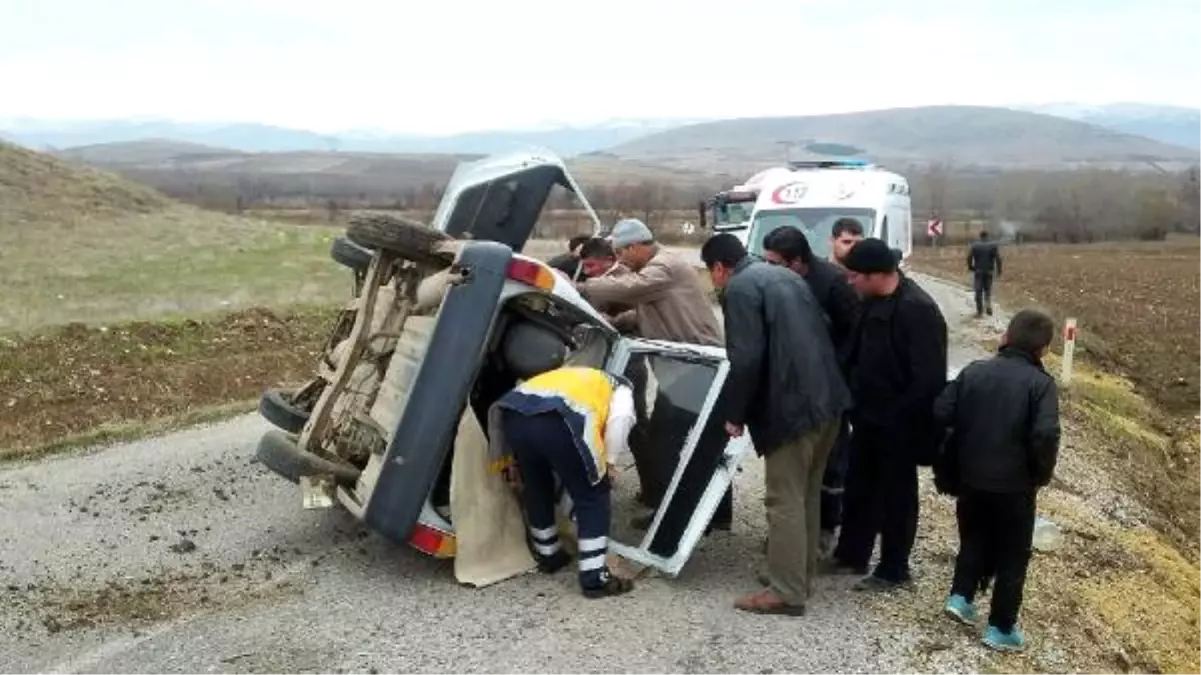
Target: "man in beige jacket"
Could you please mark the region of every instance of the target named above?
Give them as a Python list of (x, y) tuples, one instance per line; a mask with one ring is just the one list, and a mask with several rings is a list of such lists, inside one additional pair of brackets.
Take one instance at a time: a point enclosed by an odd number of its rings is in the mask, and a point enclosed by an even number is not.
[[(614, 226), (609, 239), (619, 260), (629, 273), (591, 278), (577, 285), (580, 291), (594, 305), (602, 306), (615, 304), (633, 307), (636, 315), (637, 334), (641, 337), (712, 346), (722, 346), (724, 342), (719, 324), (695, 266), (681, 256), (665, 250), (657, 243), (651, 230), (638, 219), (624, 219)], [(655, 403), (650, 422), (650, 442), (640, 451), (632, 448), (642, 488), (640, 502), (657, 509), (675, 471), (679, 450), (697, 414), (674, 405), (661, 389)], [(728, 492), (714, 515), (712, 528), (729, 529), (732, 518), (732, 495)], [(648, 526), (651, 516), (636, 519), (635, 526)], [(696, 476), (707, 478), (712, 472), (698, 468)], [(685, 478), (694, 472), (690, 468)]]

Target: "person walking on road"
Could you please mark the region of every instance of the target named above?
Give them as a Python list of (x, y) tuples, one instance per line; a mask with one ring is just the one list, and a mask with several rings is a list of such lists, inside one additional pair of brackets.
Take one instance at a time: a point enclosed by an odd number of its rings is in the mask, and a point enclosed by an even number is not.
[(611, 512), (610, 494), (615, 462), (627, 449), (627, 437), (635, 418), (631, 385), (622, 379), (592, 367), (558, 367), (535, 375), (500, 398), (489, 411), (490, 462), (495, 466), (515, 464), (528, 528), (539, 569), (545, 573), (554, 573), (570, 562), (559, 541), (555, 515), (556, 497), (556, 475), (571, 498), (578, 529), (579, 581), (585, 598), (597, 598), (625, 593), (632, 588), (632, 581), (613, 576), (605, 565)]
[[(711, 303), (701, 286), (697, 270), (682, 257), (665, 250), (658, 245), (651, 230), (638, 219), (626, 219), (616, 223), (609, 238), (618, 259), (630, 272), (588, 279), (577, 286), (582, 295), (596, 306), (617, 304), (635, 308), (636, 332), (640, 337), (720, 347), (723, 340)], [(679, 449), (696, 417), (695, 413), (676, 407), (666, 396), (658, 395), (652, 409), (647, 441), (636, 445), (634, 455), (641, 486), (639, 501), (650, 508), (658, 508), (676, 469)], [(728, 530), (732, 522), (732, 495), (728, 492), (713, 515), (712, 528)], [(634, 526), (643, 529), (650, 526), (653, 514), (635, 518)]]
[(990, 240), (988, 231), (980, 231), (978, 240), (970, 244), (967, 256), (967, 262), (968, 270), (973, 273), (973, 291), (977, 318), (982, 317), (985, 313), (989, 316), (993, 315), (992, 299), (992, 291), (994, 276), (1000, 276), (1002, 269), (1002, 261), (998, 243)]
[(1024, 309), (1012, 318), (1002, 338), (999, 353), (991, 359), (977, 361), (965, 367), (936, 400), (933, 412), (938, 425), (951, 431), (945, 451), (951, 457), (938, 465), (950, 474), (942, 483), (957, 497), (956, 512), (960, 543), (946, 613), (962, 623), (974, 625), (979, 615), (972, 601), (982, 579), (995, 574), (989, 619), (982, 641), (994, 650), (1023, 650), (1026, 640), (1017, 623), (1030, 556), (1038, 490), (1050, 482), (1056, 465), (1061, 433), (1058, 408), (1058, 391), (1054, 378), (1043, 369), (1042, 360), (1055, 334), (1051, 318), (1039, 312)]
[(866, 574), (877, 535), (881, 538), (881, 559), (873, 572), (855, 585), (857, 590), (884, 590), (910, 582), (909, 560), (916, 534), (918, 518), (918, 464), (928, 464), (938, 445), (932, 411), (933, 402), (946, 384), (947, 358), (947, 326), (939, 307), (927, 293), (898, 270), (896, 256), (884, 241), (868, 238), (855, 245), (845, 259), (850, 281), (865, 299), (848, 366), (850, 388), (855, 402), (851, 417), (854, 433), (844, 498), (844, 521), (835, 552), (826, 569), (832, 573)]
[(817, 569), (820, 487), (826, 461), (838, 435), (842, 415), (852, 400), (835, 360), (834, 347), (824, 323), (821, 308), (802, 277), (782, 268), (752, 260), (736, 236), (724, 232), (707, 240), (700, 253), (716, 288), (721, 289), (730, 369), (713, 417), (724, 420), (729, 437), (739, 437), (748, 430), (757, 453), (764, 457), (768, 538), (766, 588), (736, 600), (737, 609), (757, 613), (803, 615)]
[[(860, 298), (847, 279), (843, 269), (831, 262), (815, 257), (805, 234), (795, 227), (785, 226), (770, 232), (764, 240), (765, 260), (770, 264), (783, 266), (803, 276), (829, 321), (830, 334), (838, 359), (840, 371), (845, 376), (849, 352), (860, 311)], [(842, 504), (851, 433), (845, 415), (840, 424), (839, 436), (828, 460), (822, 482), (820, 553), (826, 558), (832, 553), (842, 521)]]

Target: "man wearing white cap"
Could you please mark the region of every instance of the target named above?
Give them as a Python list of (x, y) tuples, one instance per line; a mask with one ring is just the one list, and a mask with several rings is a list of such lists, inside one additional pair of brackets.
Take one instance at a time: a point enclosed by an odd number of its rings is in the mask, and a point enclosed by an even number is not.
[[(578, 285), (580, 292), (591, 302), (598, 305), (617, 304), (633, 307), (636, 315), (637, 334), (645, 338), (721, 347), (724, 342), (720, 326), (697, 271), (689, 261), (660, 247), (647, 225), (636, 219), (625, 219), (616, 223), (609, 238), (620, 261), (631, 273), (589, 279)], [(680, 444), (695, 420), (695, 415), (676, 407), (661, 394), (656, 400), (650, 426), (653, 442), (643, 451), (633, 450), (642, 488), (641, 501), (649, 506), (658, 506), (675, 470)], [(713, 517), (713, 528), (728, 529), (732, 518), (732, 501), (728, 492)], [(636, 525), (645, 527), (651, 518), (645, 517), (634, 521)], [(661, 379), (662, 373), (656, 372), (656, 379)]]

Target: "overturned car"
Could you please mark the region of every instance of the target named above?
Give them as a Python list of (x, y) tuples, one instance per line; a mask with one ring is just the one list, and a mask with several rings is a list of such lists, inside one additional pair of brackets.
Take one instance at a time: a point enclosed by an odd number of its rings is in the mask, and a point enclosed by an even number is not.
[[(680, 459), (667, 493), (639, 541), (624, 545), (616, 535), (610, 551), (673, 576), (684, 566), (750, 446), (745, 438), (728, 440), (719, 424), (706, 423), (729, 367), (723, 349), (624, 337), (578, 293), (569, 279), (522, 252), (554, 187), (573, 192), (599, 228), (599, 221), (561, 160), (547, 152), (524, 152), (487, 158), (458, 166), (429, 226), (378, 214), (352, 219), (346, 236), (372, 258), (318, 365), (311, 406), (297, 412), (291, 429), (264, 413), (279, 429), (268, 431), (260, 441), (256, 456), (268, 469), (300, 485), (305, 508), (343, 507), (377, 533), (437, 557), (454, 557), (482, 540), (495, 541), (508, 526), (524, 547), (524, 530), (497, 519), (518, 509), (498, 472), (489, 471), (481, 445), (488, 406), (519, 382), (525, 352), (552, 347), (564, 349), (568, 362), (622, 373), (633, 357), (648, 361), (659, 398), (695, 419), (676, 439)], [(533, 567), (528, 549), (516, 566)]]

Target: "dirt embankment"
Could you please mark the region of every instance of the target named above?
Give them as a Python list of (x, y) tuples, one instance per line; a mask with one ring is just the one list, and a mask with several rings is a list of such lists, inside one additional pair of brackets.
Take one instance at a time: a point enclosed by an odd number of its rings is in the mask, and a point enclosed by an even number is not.
[(0, 457), (48, 451), (65, 445), (123, 439), (146, 430), (140, 425), (182, 423), (201, 420), (213, 407), (254, 401), (265, 388), (281, 382), (301, 382), (312, 375), (320, 348), (333, 324), (336, 312), (326, 309), (293, 310), (285, 312), (254, 309), (207, 319), (162, 323), (139, 322), (103, 327), (73, 324), (33, 336), (0, 338), (0, 452)]
[[(1005, 250), (1005, 271), (996, 288), (1004, 310), (1039, 307), (1058, 318), (1077, 317), (1080, 327), (1074, 383), (1061, 388), (1061, 416), (1065, 434), (1055, 480), (1040, 496), (1039, 512), (1059, 524), (1065, 535), (1063, 546), (1055, 552), (1036, 555), (1029, 574), (1023, 618), (1031, 634), (1056, 637), (1057, 649), (1035, 649), (1023, 659), (1021, 668), (1044, 671), (1091, 669), (1154, 672), (1195, 672), (1199, 666), (1199, 627), (1201, 575), (1198, 571), (1199, 486), (1198, 457), (1201, 445), (1196, 426), (1198, 357), (1198, 248), (1194, 240), (1184, 243), (1083, 246), (1036, 246)], [(935, 536), (923, 536), (918, 555), (953, 562), (955, 534), (948, 500), (926, 493), (923, 520)], [(915, 255), (917, 268), (964, 284), (962, 248)], [(932, 670), (952, 657), (955, 650), (938, 644), (922, 660)], [(1060, 374), (1060, 343), (1046, 361), (1049, 371)], [(996, 666), (1011, 671), (1013, 663)]]

